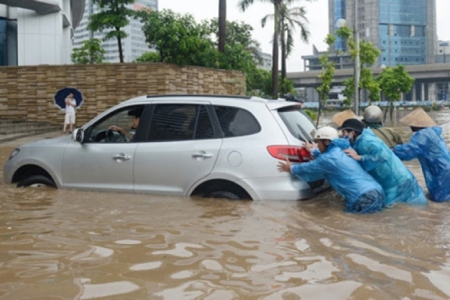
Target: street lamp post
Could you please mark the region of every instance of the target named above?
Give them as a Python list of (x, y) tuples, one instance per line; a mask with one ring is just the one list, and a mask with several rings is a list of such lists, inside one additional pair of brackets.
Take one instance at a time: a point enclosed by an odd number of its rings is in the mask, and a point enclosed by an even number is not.
[(356, 115), (359, 115), (359, 91), (360, 71), (360, 56), (359, 51), (360, 49), (359, 44), (358, 21), (358, 0), (354, 0), (354, 36), (355, 48), (354, 71), (354, 110)]
[(443, 60), (445, 64), (446, 62), (446, 50), (449, 45), (449, 43), (448, 42), (444, 42), (439, 45), (439, 46), (443, 47), (443, 50), (440, 51), (443, 52)]

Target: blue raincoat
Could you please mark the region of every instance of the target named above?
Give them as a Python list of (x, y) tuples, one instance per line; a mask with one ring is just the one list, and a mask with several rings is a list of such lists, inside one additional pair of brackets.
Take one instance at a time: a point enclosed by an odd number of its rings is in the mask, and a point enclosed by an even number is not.
[(420, 162), (430, 196), (431, 200), (438, 202), (450, 201), (450, 154), (447, 145), (441, 136), (442, 128), (437, 126), (425, 128), (415, 132), (411, 138), (410, 142), (402, 145), (398, 145), (394, 147), (394, 152), (401, 160), (409, 160), (417, 158)]
[(384, 142), (375, 135), (371, 129), (367, 128), (356, 138), (352, 148), (362, 157), (359, 162), (365, 171), (366, 171), (382, 186), (385, 193), (385, 207), (390, 207), (399, 202), (403, 202), (411, 204), (425, 205), (427, 201), (422, 189), (414, 176), (406, 167), (402, 162), (389, 148)]
[(345, 208), (345, 212), (364, 213), (372, 213), (382, 210), (384, 203), (384, 193), (381, 186), (366, 172), (362, 168), (356, 161), (343, 152), (341, 148), (337, 145), (341, 139), (334, 139), (330, 144), (327, 150), (319, 155), (312, 162), (296, 164), (291, 167), (291, 172), (303, 181), (314, 181), (322, 179), (326, 179), (336, 192), (340, 194), (346, 201)]

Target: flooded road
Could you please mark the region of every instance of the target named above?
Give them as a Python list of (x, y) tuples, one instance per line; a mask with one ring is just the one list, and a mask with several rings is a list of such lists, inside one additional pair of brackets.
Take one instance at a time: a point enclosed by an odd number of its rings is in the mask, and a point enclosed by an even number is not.
[[(203, 299), (207, 300), (262, 299), (450, 299), (450, 203), (430, 203), (424, 208), (402, 205), (371, 215), (356, 215), (343, 213), (343, 201), (331, 190), (312, 200), (300, 202), (276, 201), (234, 201), (48, 189), (20, 189), (0, 183), (0, 299)], [(26, 141), (19, 140), (0, 145), (0, 160), (2, 164), (15, 146)], [(425, 189), (422, 173), (417, 161), (406, 163)], [(431, 113), (440, 125), (450, 120), (450, 111)], [(445, 140), (450, 146), (450, 123), (443, 126)], [(406, 138), (410, 134), (409, 128), (394, 124)]]

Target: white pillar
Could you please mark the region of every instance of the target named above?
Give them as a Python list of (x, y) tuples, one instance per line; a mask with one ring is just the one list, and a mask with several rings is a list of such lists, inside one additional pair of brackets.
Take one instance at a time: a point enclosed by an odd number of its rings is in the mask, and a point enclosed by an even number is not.
[(425, 83), (421, 83), (421, 99), (419, 100), (423, 101), (428, 99), (425, 99)]
[(415, 84), (413, 84), (412, 91), (412, 99), (410, 100), (414, 101), (418, 100), (416, 98), (416, 89)]
[(428, 94), (428, 100), (431, 101), (436, 101), (437, 97), (436, 96), (436, 83), (429, 83)]

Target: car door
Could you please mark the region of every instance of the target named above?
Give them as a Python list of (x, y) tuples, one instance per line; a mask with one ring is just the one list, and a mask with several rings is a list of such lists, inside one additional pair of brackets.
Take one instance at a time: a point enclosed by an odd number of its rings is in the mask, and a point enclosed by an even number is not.
[[(83, 188), (95, 190), (124, 191), (133, 191), (133, 172), (134, 156), (137, 145), (132, 139), (115, 132), (108, 131), (108, 128), (119, 127), (131, 137), (135, 129), (129, 128), (136, 118), (132, 113), (137, 109), (136, 106), (116, 110), (90, 127), (85, 129), (86, 138), (86, 142), (82, 144), (75, 142), (66, 147), (63, 157), (63, 186), (71, 188)], [(137, 108), (143, 109), (143, 106), (138, 106)]]
[(155, 103), (147, 138), (147, 142), (139, 143), (136, 148), (134, 164), (134, 187), (136, 192), (150, 192), (159, 194), (186, 195), (188, 189), (211, 172), (218, 156), (222, 141), (219, 131), (211, 120), (212, 112), (206, 102), (186, 104), (170, 104), (166, 103)]

